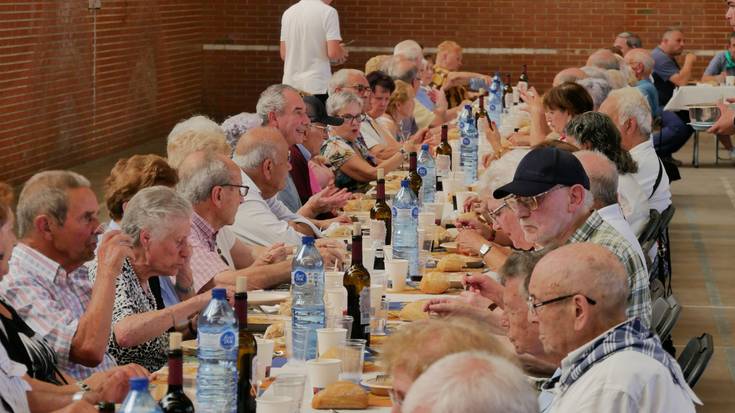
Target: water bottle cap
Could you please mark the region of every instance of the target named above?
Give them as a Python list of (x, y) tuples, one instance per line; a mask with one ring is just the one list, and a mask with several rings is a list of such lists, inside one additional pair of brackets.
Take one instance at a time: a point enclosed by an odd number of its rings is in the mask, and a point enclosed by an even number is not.
[(429, 145), (427, 144), (422, 144), (421, 147), (422, 150), (427, 150), (429, 149)]
[(404, 188), (408, 188), (409, 186), (409, 181), (406, 179), (405, 179), (401, 181), (401, 187)]
[(212, 298), (215, 299), (226, 299), (226, 289), (222, 288), (215, 288), (213, 289), (212, 290)]
[(134, 377), (129, 380), (130, 386), (130, 390), (133, 391), (148, 391), (148, 379), (145, 377)]
[(310, 236), (303, 236), (302, 239), (302, 244), (305, 245), (313, 245), (314, 243), (314, 237)]

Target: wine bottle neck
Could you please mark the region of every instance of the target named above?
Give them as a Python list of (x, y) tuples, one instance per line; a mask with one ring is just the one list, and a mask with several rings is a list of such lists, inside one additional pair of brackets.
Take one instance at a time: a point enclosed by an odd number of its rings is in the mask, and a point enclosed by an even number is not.
[(414, 171), (415, 172), (417, 168), (417, 157), (413, 154), (412, 154), (409, 159), (409, 165), (410, 171)]
[(352, 265), (358, 264), (363, 265), (362, 258), (362, 235), (359, 236), (353, 236), (352, 241)]
[(183, 354), (181, 350), (172, 350), (168, 352), (168, 366), (169, 370), (168, 375), (168, 391), (170, 392), (174, 390), (180, 390), (183, 382)]
[(376, 192), (376, 200), (379, 201), (385, 201), (385, 181), (383, 180), (379, 180), (377, 181)]
[(247, 292), (241, 293), (235, 293), (235, 311), (238, 321), (240, 329), (247, 328)]

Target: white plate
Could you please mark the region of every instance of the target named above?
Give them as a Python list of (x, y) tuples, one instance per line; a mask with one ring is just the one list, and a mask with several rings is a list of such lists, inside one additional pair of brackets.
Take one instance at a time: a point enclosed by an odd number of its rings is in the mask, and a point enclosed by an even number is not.
[(248, 291), (248, 305), (272, 305), (277, 304), (284, 301), (290, 297), (290, 293), (287, 291), (275, 291), (256, 290), (252, 291)]
[(455, 252), (458, 250), (458, 246), (457, 242), (445, 242), (440, 244), (440, 247), (444, 248), (447, 252)]

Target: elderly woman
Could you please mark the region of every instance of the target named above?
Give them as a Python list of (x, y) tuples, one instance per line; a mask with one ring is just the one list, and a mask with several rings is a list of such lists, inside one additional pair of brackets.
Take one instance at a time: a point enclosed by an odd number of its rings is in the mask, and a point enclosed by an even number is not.
[(598, 151), (602, 153), (616, 165), (619, 176), (618, 185), (618, 199), (624, 215), (636, 235), (640, 234), (648, 221), (649, 217), (649, 208), (648, 197), (643, 191), (633, 175), (638, 171), (638, 165), (628, 152), (621, 145), (621, 136), (616, 126), (610, 117), (598, 112), (589, 112), (581, 115), (569, 122), (564, 132), (569, 138), (570, 142), (583, 149)]
[(175, 125), (167, 138), (167, 154), (168, 162), (172, 167), (177, 168), (187, 155), (198, 150), (208, 150), (216, 153), (220, 153), (228, 156), (232, 153), (232, 149), (228, 143), (225, 132), (217, 123), (204, 116), (198, 115), (182, 121)]
[[(147, 155), (134, 155), (129, 158), (120, 159), (114, 166), (104, 184), (104, 200), (111, 219), (107, 226), (107, 231), (120, 229), (120, 225), (126, 205), (134, 195), (144, 188), (159, 185), (174, 188), (179, 181), (177, 172), (160, 156), (149, 154)], [(187, 286), (192, 286), (191, 272), (185, 271), (177, 273), (175, 281), (170, 277), (164, 276), (152, 277), (149, 281), (149, 286), (156, 300), (157, 308), (161, 309), (193, 296)]]
[(335, 183), (337, 187), (347, 189), (352, 192), (367, 192), (369, 182), (377, 178), (377, 169), (382, 168), (385, 172), (389, 172), (397, 168), (401, 163), (405, 152), (415, 150), (416, 146), (412, 141), (405, 142), (401, 151), (387, 159), (379, 162), (370, 154), (364, 142), (360, 136), (360, 125), (365, 117), (363, 110), (363, 102), (361, 98), (349, 92), (339, 92), (330, 96), (327, 102), (327, 111), (330, 116), (336, 116), (345, 120), (342, 125), (331, 128), (331, 137), (322, 145), (321, 152), (331, 166), (335, 174)]
[(395, 90), (391, 93), (385, 113), (377, 119), (383, 127), (387, 130), (399, 141), (406, 141), (409, 137), (405, 132), (404, 124), (410, 123), (413, 117), (415, 102), (415, 93), (411, 85), (402, 81), (398, 80), (395, 83)]
[(576, 83), (565, 82), (552, 88), (541, 99), (537, 94), (536, 90), (532, 88), (523, 96), (524, 100), (528, 104), (531, 116), (530, 145), (536, 145), (546, 139), (565, 139), (563, 134), (565, 125), (574, 117), (594, 109), (594, 103), (592, 98), (585, 88)]
[[(154, 186), (140, 191), (129, 201), (121, 224), (123, 232), (132, 238), (133, 256), (124, 260), (121, 272), (117, 280), (116, 296), (112, 318), (113, 327), (108, 351), (120, 363), (135, 362), (152, 371), (160, 369), (167, 362), (166, 351), (168, 343), (167, 332), (173, 329), (193, 335), (194, 326), (189, 317), (197, 313), (207, 304), (209, 297), (203, 294), (158, 311), (149, 286), (149, 278), (163, 274), (176, 274), (187, 269), (191, 251), (188, 242), (192, 209), (190, 204), (173, 190), (163, 186)], [(97, 267), (95, 261), (90, 270), (90, 279), (95, 280)]]

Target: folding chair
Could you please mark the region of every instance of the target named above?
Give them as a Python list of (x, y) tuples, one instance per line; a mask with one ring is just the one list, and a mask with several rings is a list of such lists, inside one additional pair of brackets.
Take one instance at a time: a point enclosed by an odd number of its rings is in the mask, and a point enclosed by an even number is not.
[(689, 386), (693, 388), (705, 370), (714, 352), (714, 347), (712, 335), (704, 332), (701, 336), (690, 339), (677, 361), (681, 367), (683, 374)]
[(680, 316), (682, 308), (678, 302), (672, 295), (666, 298), (661, 297), (657, 298), (653, 305), (651, 327), (659, 337), (662, 342), (668, 339)]

